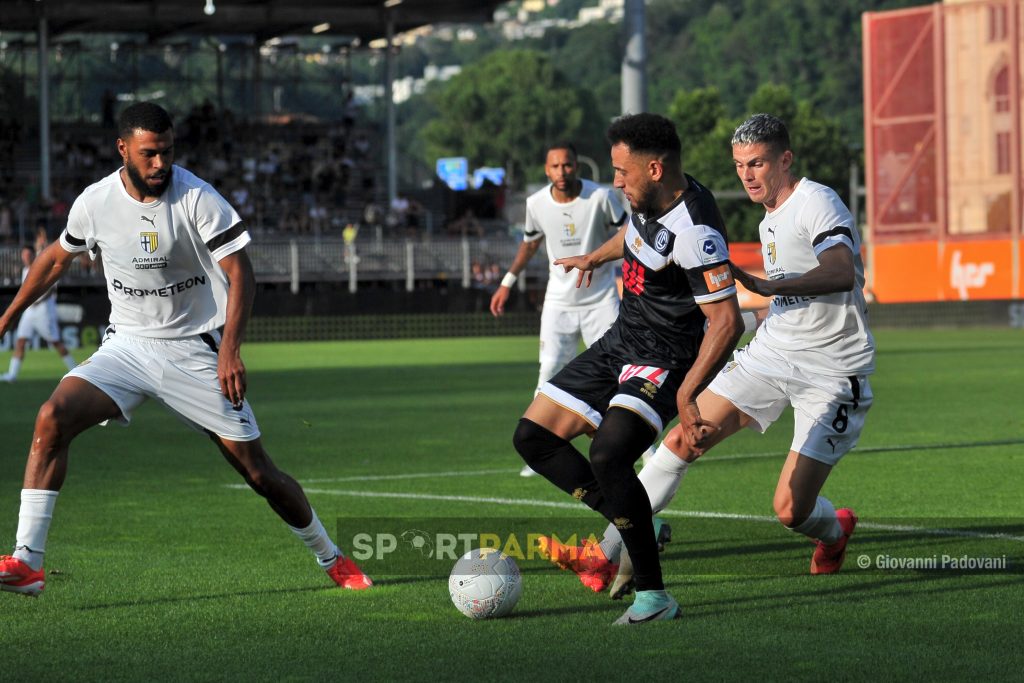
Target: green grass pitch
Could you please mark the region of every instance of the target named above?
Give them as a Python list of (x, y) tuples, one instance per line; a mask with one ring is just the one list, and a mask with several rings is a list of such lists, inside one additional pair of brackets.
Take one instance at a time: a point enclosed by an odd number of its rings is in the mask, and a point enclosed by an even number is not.
[[(636, 628), (610, 627), (626, 605), (585, 590), (573, 576), (535, 560), (523, 560), (523, 598), (508, 618), (474, 623), (457, 612), (447, 597), (447, 561), (423, 570), (372, 560), (375, 589), (359, 593), (333, 589), (307, 552), (257, 495), (236, 486), (241, 481), (204, 437), (189, 430), (151, 401), (139, 410), (131, 427), (94, 428), (73, 443), (68, 479), (57, 505), (48, 543), (46, 592), (36, 600), (0, 593), (0, 666), (5, 680), (139, 681), (300, 680), (965, 680), (1011, 679), (1024, 670), (1024, 491), (1023, 332), (988, 330), (880, 332), (874, 403), (859, 449), (839, 463), (824, 493), (862, 518), (840, 575), (809, 577), (811, 545), (771, 521), (771, 498), (793, 424), (788, 416), (764, 435), (739, 433), (691, 469), (666, 516), (675, 537), (662, 556), (667, 586), (682, 605), (683, 619)], [(250, 372), (250, 396), (269, 451), (279, 465), (304, 484), (328, 528), (456, 525), (521, 532), (560, 531), (574, 523), (599, 532), (601, 521), (539, 478), (522, 479), (510, 437), (536, 380), (536, 339), (523, 337), (345, 343), (252, 344), (243, 349)], [(23, 467), (36, 410), (52, 389), (62, 367), (54, 353), (30, 352), (19, 383), (0, 386), (0, 551), (13, 546)], [(942, 557), (1005, 558), (1005, 570), (901, 569), (885, 565)]]

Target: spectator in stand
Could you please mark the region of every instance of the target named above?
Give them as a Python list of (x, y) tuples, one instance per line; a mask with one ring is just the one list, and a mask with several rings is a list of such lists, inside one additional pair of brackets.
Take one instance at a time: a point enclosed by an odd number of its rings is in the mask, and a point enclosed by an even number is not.
[(115, 114), (116, 97), (110, 88), (104, 90), (101, 101), (101, 122), (104, 129), (112, 130), (116, 127)]
[(466, 208), (463, 214), (457, 219), (448, 223), (447, 231), (450, 236), (460, 236), (464, 237), (473, 236), (481, 237), (485, 234), (483, 228), (478, 220), (472, 208)]
[(46, 220), (43, 218), (39, 218), (36, 223), (34, 247), (36, 255), (42, 252), (48, 245), (50, 240), (49, 239)]
[(8, 243), (12, 242), (14, 237), (13, 230), (13, 216), (10, 206), (5, 202), (0, 201), (0, 242), (4, 243)]

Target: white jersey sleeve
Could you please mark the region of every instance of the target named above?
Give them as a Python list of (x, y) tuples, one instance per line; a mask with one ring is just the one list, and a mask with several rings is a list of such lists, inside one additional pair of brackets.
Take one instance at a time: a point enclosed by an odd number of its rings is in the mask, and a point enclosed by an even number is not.
[(59, 240), (62, 247), (68, 252), (77, 253), (88, 251), (95, 248), (95, 238), (91, 237), (88, 228), (90, 221), (84, 193), (76, 198), (71, 207), (65, 229), (61, 234)]
[(803, 210), (803, 224), (809, 232), (809, 237), (816, 257), (829, 248), (843, 243), (852, 251), (857, 250), (853, 230), (854, 226), (852, 216), (839, 197), (833, 192), (816, 191)]
[(609, 225), (616, 229), (624, 225), (627, 217), (627, 214), (616, 193), (610, 190), (603, 190), (605, 216), (609, 216)]
[(721, 233), (708, 225), (695, 225), (680, 232), (674, 241), (672, 256), (675, 263), (685, 271), (693, 292), (694, 301), (698, 304), (712, 303), (736, 295), (736, 287), (728, 264), (729, 254), (728, 247)]
[(544, 238), (544, 231), (543, 222), (537, 217), (537, 211), (536, 202), (527, 201), (526, 214), (523, 239), (526, 242), (534, 242)]
[(194, 219), (196, 228), (202, 240), (207, 244), (215, 261), (219, 261), (226, 256), (245, 247), (251, 240), (248, 232), (243, 229), (241, 218), (232, 206), (208, 183), (203, 182), (197, 189), (195, 196), (195, 208)]

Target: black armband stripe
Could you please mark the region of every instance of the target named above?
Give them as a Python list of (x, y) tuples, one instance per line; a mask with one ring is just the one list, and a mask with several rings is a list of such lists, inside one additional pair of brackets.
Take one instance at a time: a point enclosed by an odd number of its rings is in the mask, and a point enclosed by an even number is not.
[(834, 236), (846, 236), (852, 243), (853, 239), (850, 228), (839, 226), (819, 235), (812, 241), (812, 246), (816, 246), (827, 239)]
[(243, 222), (239, 222), (232, 227), (214, 237), (205, 243), (211, 253), (212, 252), (237, 238), (247, 230)]
[(63, 235), (67, 243), (75, 247), (79, 247), (83, 246), (87, 243), (84, 239), (80, 239), (69, 234), (65, 228)]

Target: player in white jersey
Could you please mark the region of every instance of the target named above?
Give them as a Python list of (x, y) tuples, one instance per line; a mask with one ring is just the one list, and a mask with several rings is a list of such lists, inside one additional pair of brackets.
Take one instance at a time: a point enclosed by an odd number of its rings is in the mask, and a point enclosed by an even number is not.
[(245, 398), (247, 378), (239, 350), (252, 305), (255, 282), (245, 247), (251, 239), (237, 213), (210, 185), (173, 163), (174, 130), (168, 113), (153, 103), (137, 103), (126, 108), (119, 117), (117, 146), (124, 167), (86, 189), (73, 205), (64, 234), (37, 258), (19, 292), (0, 320), (0, 335), (9, 327), (13, 318), (54, 284), (76, 256), (87, 251), (102, 250), (111, 309), (110, 324), (100, 349), (65, 377), (39, 411), (27, 464), (14, 555), (0, 557), (0, 589), (35, 596), (44, 589), (43, 558), (53, 507), (65, 477), (70, 442), (82, 431), (110, 419), (128, 424), (134, 409), (152, 396), (186, 423), (210, 437), (228, 461), (310, 549), (333, 581), (346, 589), (370, 588), (371, 581), (331, 540), (296, 481), (276, 467), (264, 449), (253, 412)]
[[(23, 361), (28, 340), (38, 334), (48, 345), (56, 351), (69, 371), (77, 365), (61, 340), (59, 332), (56, 303), (56, 287), (54, 286), (42, 294), (41, 298), (29, 305), (21, 317), (15, 335), (15, 347), (11, 357), (8, 372), (0, 376), (0, 380), (11, 383), (17, 379)], [(21, 250), (21, 257), (23, 264), (22, 282), (26, 279), (31, 265), (35, 257), (35, 249), (30, 245), (24, 245)]]
[[(703, 420), (699, 434), (671, 429), (655, 456), (640, 474), (655, 512), (665, 507), (674, 496), (689, 463), (743, 426), (764, 432), (789, 405), (794, 409), (794, 436), (775, 491), (774, 509), (781, 524), (818, 542), (809, 568), (812, 574), (836, 573), (842, 566), (848, 540), (858, 520), (850, 508), (837, 509), (820, 492), (833, 466), (856, 445), (873, 399), (868, 377), (874, 370), (874, 340), (868, 328), (860, 237), (851, 213), (832, 189), (792, 173), (793, 154), (787, 129), (782, 121), (768, 114), (755, 114), (736, 129), (732, 141), (735, 168), (750, 199), (767, 209), (759, 231), (767, 279), (757, 278), (733, 266), (735, 278), (750, 290), (773, 300), (752, 341), (740, 351), (696, 400)], [(620, 563), (620, 572), (610, 587), (613, 599), (630, 591), (629, 560)], [(616, 551), (618, 533), (610, 526), (601, 545), (608, 555)]]
[[(580, 339), (588, 348), (605, 333), (618, 316), (619, 304), (614, 265), (608, 264), (596, 270), (590, 288), (577, 288), (575, 275), (554, 264), (555, 260), (593, 251), (614, 234), (625, 221), (626, 213), (614, 193), (593, 182), (577, 178), (578, 162), (575, 147), (566, 141), (550, 145), (546, 153), (545, 171), (550, 183), (527, 198), (524, 238), (508, 271), (492, 297), (490, 309), (494, 316), (502, 315), (512, 287), (528, 262), (544, 243), (549, 262), (549, 273), (541, 317), (538, 389), (577, 355)], [(521, 476), (534, 476), (534, 472), (527, 464), (521, 471)]]

